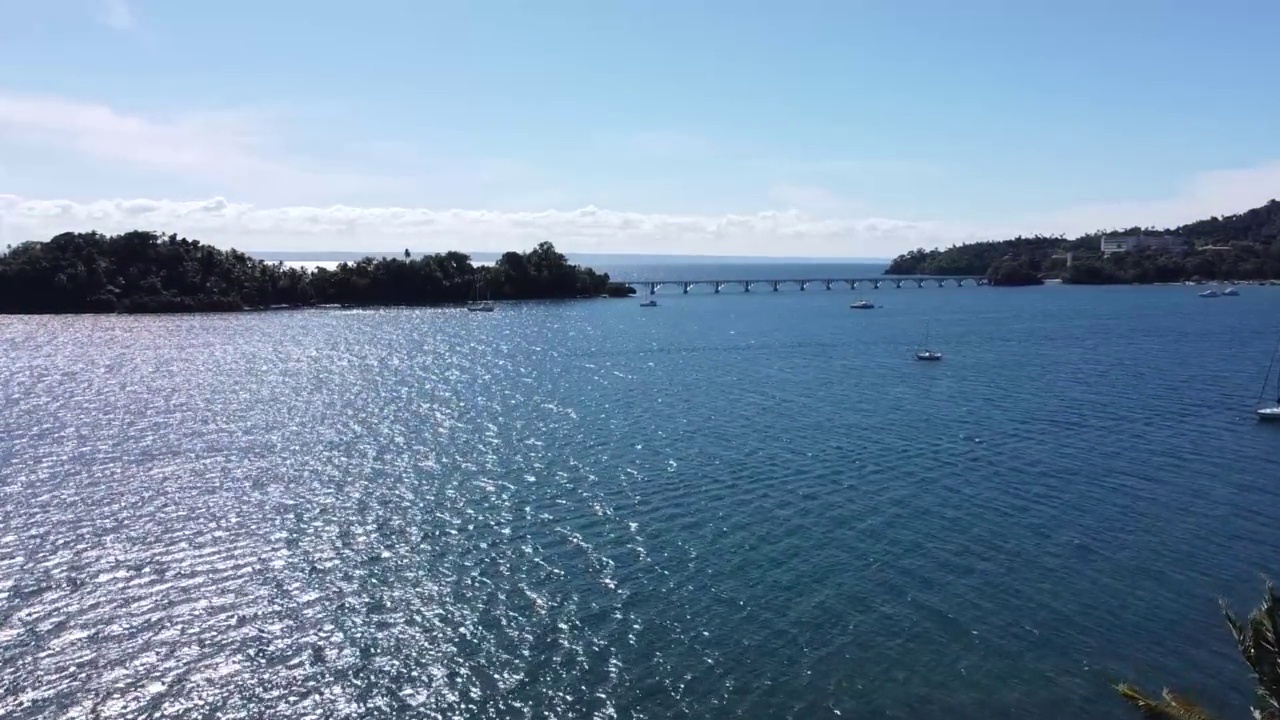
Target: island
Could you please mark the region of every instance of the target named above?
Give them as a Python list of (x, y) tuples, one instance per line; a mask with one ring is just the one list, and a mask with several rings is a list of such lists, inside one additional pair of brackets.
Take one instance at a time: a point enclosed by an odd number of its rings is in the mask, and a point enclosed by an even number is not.
[(886, 275), (939, 275), (985, 277), (993, 286), (1035, 285), (1049, 278), (1077, 284), (1142, 284), (1199, 281), (1270, 281), (1280, 279), (1280, 202), (1272, 200), (1262, 206), (1234, 215), (1215, 217), (1164, 230), (1134, 227), (1123, 230), (1098, 231), (1071, 240), (1061, 236), (1016, 237), (1008, 240), (968, 243), (941, 250), (918, 249), (896, 257), (885, 271)]
[(461, 303), (477, 297), (496, 300), (558, 299), (632, 294), (633, 288), (610, 282), (609, 276), (571, 263), (547, 241), (526, 252), (506, 252), (491, 266), (475, 266), (464, 252), (449, 252), (414, 256), (407, 249), (402, 257), (367, 258), (330, 269), (307, 269), (266, 262), (234, 249), (224, 250), (193, 240), (147, 231), (135, 231), (109, 236), (98, 232), (62, 233), (45, 242), (26, 242), (10, 248), (0, 258), (0, 313), (72, 313), (205, 312), (317, 306), (430, 305)]

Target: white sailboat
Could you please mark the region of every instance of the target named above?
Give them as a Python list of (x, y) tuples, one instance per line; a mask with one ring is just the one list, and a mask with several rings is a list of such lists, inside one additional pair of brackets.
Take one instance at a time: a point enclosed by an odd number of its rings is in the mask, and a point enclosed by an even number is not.
[(493, 312), (495, 307), (491, 300), (491, 291), (488, 291), (487, 299), (482, 302), (479, 298), (479, 284), (477, 283), (475, 287), (475, 299), (467, 305), (468, 312)]
[[(1278, 344), (1276, 350), (1273, 354), (1256, 404), (1255, 415), (1261, 421), (1269, 421), (1280, 422), (1280, 368), (1277, 360), (1280, 356), (1280, 344)], [(1276, 370), (1274, 397), (1276, 398), (1274, 404), (1270, 400), (1268, 390), (1271, 385), (1273, 368)]]
[(926, 331), (924, 341), (921, 346), (914, 354), (915, 358), (919, 361), (940, 361), (943, 357), (940, 352), (930, 349), (929, 344), (929, 323), (926, 321)]

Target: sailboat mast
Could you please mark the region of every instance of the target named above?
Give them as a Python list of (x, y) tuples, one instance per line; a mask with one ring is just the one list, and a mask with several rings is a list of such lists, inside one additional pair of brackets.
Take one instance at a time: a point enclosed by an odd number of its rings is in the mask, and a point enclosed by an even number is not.
[(1267, 385), (1271, 378), (1272, 370), (1276, 368), (1276, 381), (1277, 385), (1276, 390), (1277, 403), (1280, 404), (1280, 367), (1278, 367), (1276, 361), (1280, 354), (1280, 340), (1273, 351), (1270, 363), (1264, 376), (1264, 381), (1258, 397), (1259, 404), (1267, 393)]

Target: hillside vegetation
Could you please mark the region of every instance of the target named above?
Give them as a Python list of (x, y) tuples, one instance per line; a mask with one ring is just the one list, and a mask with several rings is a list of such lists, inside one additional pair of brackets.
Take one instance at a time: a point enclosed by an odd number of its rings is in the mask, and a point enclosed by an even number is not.
[[(986, 276), (995, 284), (1013, 285), (1037, 283), (1045, 276), (1060, 277), (1064, 282), (1090, 284), (1177, 282), (1191, 280), (1251, 280), (1280, 279), (1280, 202), (1273, 200), (1262, 206), (1236, 215), (1215, 217), (1164, 230), (1137, 227), (1093, 233), (1073, 239), (1057, 236), (1017, 237), (1009, 240), (963, 244), (943, 250), (915, 250), (897, 257), (886, 270), (886, 274)], [(1100, 243), (1104, 237), (1136, 234), (1173, 236), (1181, 239), (1186, 247), (1172, 250), (1147, 249), (1101, 256)], [(1067, 265), (1067, 252), (1074, 253), (1070, 269)]]
[(306, 270), (258, 260), (236, 250), (223, 250), (178, 236), (136, 231), (110, 237), (96, 232), (61, 234), (46, 242), (22, 243), (0, 257), (0, 313), (142, 312), (226, 311), (269, 307), (323, 304), (366, 305), (415, 305), (462, 302), (478, 293), (494, 299), (550, 299), (602, 294), (609, 288), (609, 276), (573, 264), (546, 241), (527, 253), (506, 252), (494, 266), (476, 267), (465, 253), (451, 252), (413, 257), (406, 250), (404, 258), (368, 258), (329, 269)]

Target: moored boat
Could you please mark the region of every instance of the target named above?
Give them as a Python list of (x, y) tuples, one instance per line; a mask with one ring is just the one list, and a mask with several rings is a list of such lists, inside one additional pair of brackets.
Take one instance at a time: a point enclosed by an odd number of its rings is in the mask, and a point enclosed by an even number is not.
[(926, 330), (924, 340), (920, 347), (914, 354), (916, 360), (921, 361), (940, 361), (943, 357), (941, 352), (930, 349), (929, 345), (930, 333), (930, 325), (926, 321)]
[[(1280, 422), (1280, 366), (1277, 361), (1280, 357), (1280, 342), (1272, 355), (1255, 408), (1255, 415), (1259, 421), (1273, 421)], [(1274, 395), (1268, 392), (1272, 387), (1272, 369), (1276, 370), (1275, 377)], [(1271, 396), (1276, 398), (1274, 404), (1270, 400)]]

